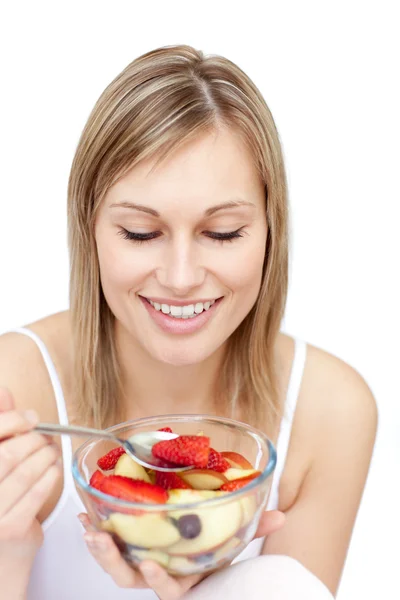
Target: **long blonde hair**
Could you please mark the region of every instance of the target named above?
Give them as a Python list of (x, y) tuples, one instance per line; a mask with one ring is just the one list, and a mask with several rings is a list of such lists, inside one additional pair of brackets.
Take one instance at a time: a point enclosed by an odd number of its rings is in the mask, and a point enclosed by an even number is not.
[(97, 211), (108, 189), (131, 168), (145, 158), (156, 157), (161, 160), (178, 146), (199, 134), (220, 124), (234, 127), (248, 144), (265, 186), (268, 233), (261, 289), (256, 304), (229, 339), (220, 379), (219, 414), (244, 415), (247, 422), (272, 427), (282, 412), (277, 387), (275, 346), (286, 301), (288, 278), (288, 247), (287, 186), (281, 148), (273, 118), (260, 92), (242, 70), (225, 58), (218, 56), (207, 56), (189, 46), (182, 45), (162, 48), (149, 52), (130, 63), (106, 88), (95, 105), (82, 132), (72, 164), (68, 186), (68, 227), (70, 258), (70, 306), (74, 353), (74, 384), (77, 412), (81, 421), (103, 428), (124, 419), (124, 393), (114, 338), (114, 317), (105, 300), (101, 287), (94, 233), (94, 225)]

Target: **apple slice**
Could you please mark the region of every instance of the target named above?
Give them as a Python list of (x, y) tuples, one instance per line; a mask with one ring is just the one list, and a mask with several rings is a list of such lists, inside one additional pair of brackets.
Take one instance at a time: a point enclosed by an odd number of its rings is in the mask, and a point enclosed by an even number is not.
[(156, 562), (165, 568), (168, 567), (169, 560), (169, 556), (164, 552), (156, 550), (148, 550), (132, 548), (130, 551), (130, 556), (139, 561), (146, 560), (152, 560)]
[(168, 564), (168, 571), (172, 574), (180, 575), (189, 574), (193, 574), (196, 570), (196, 564), (188, 558), (181, 556), (170, 556)]
[(206, 490), (184, 489), (172, 489), (168, 491), (168, 497), (167, 504), (184, 504), (195, 503), (219, 497), (227, 494), (227, 492), (219, 491)]
[(235, 468), (250, 469), (254, 468), (252, 464), (242, 455), (236, 452), (225, 452), (225, 451), (220, 454)]
[(246, 478), (251, 476), (255, 477), (261, 475), (261, 471), (252, 468), (247, 470), (244, 469), (230, 468), (223, 474), (228, 481), (232, 481), (234, 480)]
[(200, 490), (218, 490), (227, 480), (223, 474), (216, 471), (205, 469), (193, 469), (193, 470), (182, 472), (179, 475), (185, 482), (192, 486), (193, 489)]
[(191, 513), (189, 509), (178, 511), (170, 511), (169, 516), (177, 522), (177, 527), (183, 518), (195, 517), (199, 523), (198, 532), (196, 536), (191, 538), (182, 538), (168, 549), (170, 555), (181, 555), (198, 554), (203, 552), (207, 552), (220, 545), (232, 537), (241, 526), (242, 516), (242, 509), (239, 502), (231, 502), (215, 506), (196, 509)]
[(138, 515), (131, 515), (120, 513), (112, 513), (109, 518), (110, 525), (115, 533), (126, 543), (147, 548), (165, 547), (175, 543), (180, 539), (180, 533), (173, 523), (159, 514), (153, 513)]
[(239, 501), (241, 505), (242, 511), (242, 517), (241, 528), (247, 526), (253, 519), (257, 509), (257, 502), (255, 496), (251, 495), (240, 499)]
[(238, 548), (241, 543), (241, 540), (235, 536), (230, 539), (224, 544), (214, 551), (214, 561), (217, 562), (223, 559), (229, 555), (230, 556), (233, 551)]
[(227, 541), (219, 545), (214, 548), (209, 549), (205, 552), (195, 554), (187, 555), (187, 559), (200, 564), (212, 566), (218, 561), (225, 557), (228, 553), (237, 548), (242, 541), (239, 537), (235, 536)]
[(143, 466), (137, 463), (127, 454), (122, 454), (115, 465), (114, 474), (117, 475), (129, 477), (135, 479), (142, 480), (151, 483), (151, 480), (149, 476)]
[(110, 533), (114, 533), (114, 530), (111, 522), (109, 518), (106, 519), (101, 521), (100, 524), (101, 529)]

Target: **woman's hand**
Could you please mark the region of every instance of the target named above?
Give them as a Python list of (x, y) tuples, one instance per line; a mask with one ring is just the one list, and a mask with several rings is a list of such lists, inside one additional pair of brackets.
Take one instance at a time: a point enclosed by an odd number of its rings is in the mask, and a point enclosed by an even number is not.
[(13, 398), (9, 391), (0, 387), (0, 577), (2, 584), (7, 582), (3, 578), (11, 578), (11, 571), (22, 570), (23, 566), (31, 564), (43, 540), (43, 533), (37, 515), (52, 491), (57, 480), (60, 476), (60, 468), (55, 464), (59, 456), (59, 451), (51, 442), (51, 438), (47, 438), (36, 432), (31, 431), (39, 419), (33, 411), (24, 412), (16, 410)]
[[(180, 577), (172, 577), (158, 563), (148, 560), (140, 562), (139, 570), (130, 567), (121, 555), (111, 536), (105, 532), (97, 532), (90, 522), (87, 515), (83, 513), (78, 517), (86, 530), (84, 537), (90, 552), (103, 569), (111, 576), (119, 587), (128, 588), (152, 588), (161, 600), (178, 600), (190, 589), (210, 573), (203, 575), (192, 575)], [(262, 537), (270, 534), (283, 526), (285, 519), (284, 513), (278, 511), (265, 511), (262, 516), (255, 537)]]

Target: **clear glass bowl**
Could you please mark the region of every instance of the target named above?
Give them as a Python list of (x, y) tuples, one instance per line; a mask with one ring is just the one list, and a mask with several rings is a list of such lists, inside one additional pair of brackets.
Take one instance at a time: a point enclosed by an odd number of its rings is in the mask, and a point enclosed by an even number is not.
[[(206, 499), (207, 493), (201, 495), (197, 500), (184, 503), (150, 504), (127, 502), (103, 493), (89, 485), (91, 475), (98, 469), (97, 460), (115, 446), (112, 442), (90, 439), (75, 452), (72, 469), (77, 488), (93, 524), (99, 531), (109, 531), (125, 559), (134, 566), (146, 559), (156, 560), (172, 575), (183, 575), (206, 572), (231, 562), (254, 537), (262, 513), (267, 503), (273, 473), (276, 463), (276, 450), (266, 435), (248, 425), (231, 419), (204, 415), (183, 414), (146, 418), (131, 421), (107, 428), (121, 438), (128, 438), (135, 433), (156, 430), (167, 426), (180, 435), (194, 435), (200, 433), (209, 437), (211, 447), (220, 452), (229, 451), (242, 454), (261, 474), (241, 489)], [(188, 537), (181, 537), (186, 534), (182, 525), (189, 522), (192, 527)]]

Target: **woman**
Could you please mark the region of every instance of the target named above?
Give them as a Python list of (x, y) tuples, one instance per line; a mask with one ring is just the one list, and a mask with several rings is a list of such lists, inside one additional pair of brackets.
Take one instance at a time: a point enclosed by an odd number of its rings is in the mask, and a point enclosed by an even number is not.
[[(221, 597), (228, 584), (239, 594), (247, 572), (247, 596), (259, 597), (260, 585), (269, 591), (272, 561), (282, 555), (323, 591), (336, 593), (372, 454), (377, 418), (375, 401), (364, 381), (351, 367), (327, 353), (279, 333), (286, 300), (288, 263), (286, 179), (278, 135), (271, 115), (258, 89), (238, 67), (222, 57), (206, 57), (187, 45), (157, 49), (132, 62), (104, 91), (91, 113), (76, 150), (69, 181), (68, 200), (71, 268), (70, 309), (0, 337), (0, 384), (5, 388), (0, 397), (0, 577), (8, 598), (156, 598), (172, 600), (182, 597)], [(200, 577), (171, 578), (157, 564), (146, 561), (137, 573), (123, 561), (109, 534), (94, 532), (85, 514), (80, 514), (92, 560), (84, 545), (76, 515), (83, 510), (70, 475), (71, 453), (82, 441), (62, 439), (61, 447), (30, 431), (38, 419), (105, 427), (127, 419), (179, 412), (219, 414), (246, 421), (265, 431), (278, 448), (278, 461), (266, 512), (255, 539), (230, 567), (209, 576), (191, 590)], [(56, 463), (61, 448), (63, 472)], [(135, 592), (119, 588), (152, 588)]]

